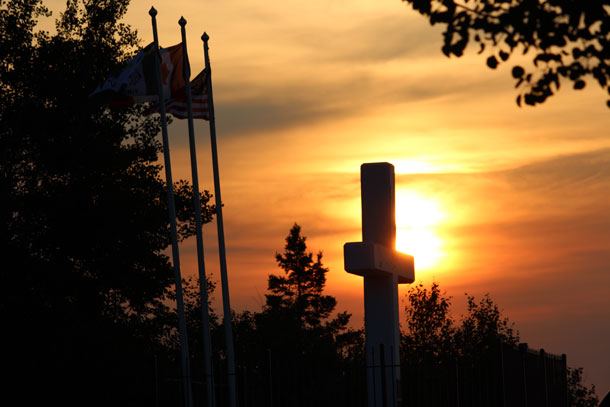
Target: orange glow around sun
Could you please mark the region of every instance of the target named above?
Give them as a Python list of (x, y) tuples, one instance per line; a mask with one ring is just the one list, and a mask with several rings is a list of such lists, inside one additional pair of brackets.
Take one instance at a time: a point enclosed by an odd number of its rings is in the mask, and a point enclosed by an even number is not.
[(440, 204), (435, 200), (412, 191), (397, 189), (396, 194), (396, 223), (397, 227), (396, 246), (397, 250), (414, 256), (416, 270), (422, 270), (431, 269), (439, 263), (443, 256), (443, 243), (436, 232), (445, 217)]

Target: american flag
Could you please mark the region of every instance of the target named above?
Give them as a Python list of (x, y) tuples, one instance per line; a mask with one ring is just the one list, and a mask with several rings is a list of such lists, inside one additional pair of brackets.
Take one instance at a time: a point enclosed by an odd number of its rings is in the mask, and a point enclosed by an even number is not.
[[(207, 89), (207, 76), (204, 69), (191, 81), (191, 93), (193, 118), (209, 120), (209, 109)], [(178, 119), (184, 119), (188, 118), (188, 109), (186, 95), (184, 90), (181, 95), (177, 95), (171, 98), (165, 100), (165, 104), (166, 112), (171, 114)], [(151, 114), (160, 112), (160, 108), (158, 103), (153, 103), (143, 114), (147, 116)]]

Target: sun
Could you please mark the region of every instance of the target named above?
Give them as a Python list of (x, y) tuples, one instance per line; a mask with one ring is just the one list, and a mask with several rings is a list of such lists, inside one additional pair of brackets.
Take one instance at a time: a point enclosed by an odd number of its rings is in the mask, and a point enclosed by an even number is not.
[(414, 256), (416, 270), (422, 270), (431, 269), (439, 263), (443, 256), (443, 243), (437, 232), (445, 216), (438, 201), (413, 191), (398, 189), (396, 193), (396, 223), (397, 227), (396, 246), (397, 250)]

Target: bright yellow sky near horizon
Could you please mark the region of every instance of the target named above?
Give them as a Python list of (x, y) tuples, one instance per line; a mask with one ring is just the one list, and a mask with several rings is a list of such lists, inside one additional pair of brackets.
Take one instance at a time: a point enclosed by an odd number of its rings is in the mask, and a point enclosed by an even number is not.
[[(542, 106), (518, 108), (515, 101), (517, 94), (509, 71), (519, 56), (493, 71), (485, 66), (486, 57), (471, 50), (463, 58), (447, 58), (440, 53), (442, 27), (431, 27), (425, 19), (400, 0), (292, 0), (256, 2), (251, 0), (146, 2), (134, 0), (124, 21), (136, 27), (144, 45), (153, 39), (148, 12), (152, 3), (158, 11), (159, 38), (164, 47), (180, 42), (179, 17), (187, 18), (188, 46), (193, 73), (203, 68), (201, 34), (206, 30), (210, 38), (232, 307), (257, 311), (263, 303), (268, 274), (282, 272), (275, 264), (274, 253), (283, 249), (284, 238), (295, 221), (301, 225), (311, 251), (324, 250), (324, 262), (329, 268), (327, 292), (338, 299), (338, 309), (352, 311), (354, 326), (363, 325), (362, 280), (343, 271), (342, 244), (360, 240), (360, 204), (359, 167), (363, 162), (393, 162), (397, 176), (397, 248), (415, 256), (417, 282), (437, 281), (453, 298), (456, 318), (464, 310), (464, 292), (478, 296), (489, 292), (531, 346), (568, 355), (568, 361), (585, 369), (600, 395), (610, 389), (610, 325), (610, 204), (610, 142), (607, 94), (590, 82), (583, 92), (572, 91), (569, 82)], [(174, 178), (190, 179), (186, 123), (175, 119), (170, 131)], [(201, 188), (213, 190), (207, 123), (196, 123)], [(215, 224), (204, 226), (207, 269), (218, 281)], [(183, 274), (197, 274), (193, 241), (181, 245)], [(64, 1), (50, 1), (52, 9), (60, 10)], [(409, 286), (400, 286), (401, 297)], [(214, 301), (221, 301), (219, 288)]]

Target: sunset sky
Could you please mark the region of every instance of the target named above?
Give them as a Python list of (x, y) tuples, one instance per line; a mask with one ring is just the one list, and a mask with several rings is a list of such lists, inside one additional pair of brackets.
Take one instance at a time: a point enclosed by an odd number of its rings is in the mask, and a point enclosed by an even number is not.
[[(485, 66), (486, 54), (477, 56), (474, 49), (461, 58), (446, 58), (441, 52), (441, 27), (431, 27), (428, 21), (399, 0), (174, 1), (157, 3), (160, 43), (166, 47), (180, 42), (179, 17), (187, 18), (188, 45), (193, 73), (203, 68), (201, 34), (207, 30), (210, 40), (232, 307), (238, 310), (261, 310), (269, 273), (280, 273), (273, 256), (284, 247), (284, 238), (295, 221), (301, 225), (311, 251), (323, 250), (328, 272), (327, 293), (337, 297), (339, 309), (352, 311), (354, 327), (363, 326), (362, 278), (344, 272), (342, 252), (344, 242), (361, 241), (359, 168), (362, 163), (386, 161), (396, 166), (398, 248), (415, 256), (416, 282), (437, 282), (452, 298), (455, 317), (465, 312), (465, 292), (479, 297), (487, 292), (519, 330), (522, 341), (555, 354), (567, 353), (568, 365), (585, 367), (585, 381), (595, 384), (601, 397), (610, 389), (610, 132), (610, 111), (606, 106), (607, 94), (590, 82), (584, 91), (574, 91), (566, 82), (559, 93), (539, 107), (518, 108), (510, 71), (515, 59), (493, 71)], [(186, 122), (175, 120), (170, 132), (174, 176), (190, 180)], [(213, 191), (207, 122), (196, 122), (201, 187)], [(143, 45), (153, 40), (149, 16), (150, 1), (134, 0), (124, 21), (137, 28)], [(219, 281), (215, 224), (204, 226), (207, 271)], [(196, 274), (194, 242), (189, 240), (181, 248), (184, 275)], [(214, 298), (220, 312), (220, 288)], [(402, 299), (409, 286), (401, 285)]]

